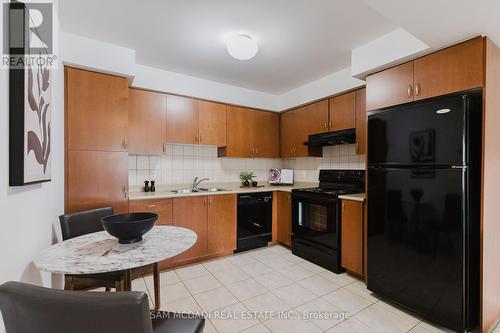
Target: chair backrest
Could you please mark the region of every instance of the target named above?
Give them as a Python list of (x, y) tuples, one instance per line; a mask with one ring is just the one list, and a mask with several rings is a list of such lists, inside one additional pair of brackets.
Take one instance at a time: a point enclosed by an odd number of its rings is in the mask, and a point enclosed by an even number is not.
[(87, 234), (104, 230), (101, 221), (102, 218), (108, 216), (113, 215), (113, 211), (112, 207), (105, 207), (91, 210), (74, 213), (66, 214), (59, 216), (63, 240), (65, 240)]
[(130, 333), (152, 333), (152, 324), (147, 296), (141, 292), (119, 292), (115, 293), (80, 291), (68, 291), (45, 288), (18, 282), (7, 282), (0, 286), (0, 308), (7, 333), (64, 333), (68, 332), (77, 333), (107, 333), (111, 332)]

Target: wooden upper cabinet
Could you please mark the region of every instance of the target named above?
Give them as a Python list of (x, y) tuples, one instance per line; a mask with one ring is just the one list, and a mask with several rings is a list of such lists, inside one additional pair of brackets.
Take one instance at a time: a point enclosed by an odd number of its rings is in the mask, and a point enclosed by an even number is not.
[(366, 95), (367, 110), (373, 110), (414, 101), (484, 86), (484, 53), (485, 37), (478, 37), (461, 43), (401, 65), (385, 70), (367, 77), (367, 88)]
[(208, 145), (225, 146), (226, 144), (226, 123), (227, 109), (226, 105), (222, 104), (204, 101), (199, 101), (199, 133), (198, 140), (200, 144)]
[(355, 128), (355, 110), (356, 92), (351, 92), (330, 98), (329, 101), (330, 106), (329, 113), (330, 120), (329, 121), (329, 131), (335, 131), (348, 129)]
[(173, 225), (173, 206), (172, 199), (149, 199), (147, 200), (129, 200), (129, 212), (153, 212), (158, 214), (158, 219), (156, 223), (158, 225)]
[(128, 150), (130, 154), (145, 155), (163, 155), (166, 141), (166, 127), (167, 123), (166, 118), (166, 95), (158, 93), (145, 91), (134, 89), (129, 89), (129, 146)]
[(280, 114), (280, 153), (282, 158), (286, 158), (293, 157), (294, 138), (296, 135), (294, 131), (295, 129), (295, 111), (289, 111)]
[(229, 106), (227, 112), (227, 142), (226, 155), (232, 157), (254, 157), (254, 110), (248, 108)]
[(473, 39), (431, 54), (415, 60), (414, 65), (414, 89), (415, 100), (418, 100), (479, 87), (484, 85), (484, 37), (478, 37)]
[(67, 151), (65, 195), (65, 209), (66, 213), (74, 212), (107, 206), (112, 206), (116, 213), (124, 213), (128, 212), (128, 152), (79, 151)]
[(304, 128), (306, 132), (307, 136), (313, 134), (323, 133), (328, 131), (329, 109), (328, 100), (321, 100), (323, 101), (316, 102), (300, 108), (306, 122)]
[(167, 95), (167, 143), (196, 144), (198, 143), (199, 129), (199, 118), (198, 101), (194, 99), (179, 96)]
[(364, 247), (363, 234), (363, 202), (360, 202), (348, 200), (342, 200), (342, 211), (341, 234), (341, 259), (342, 267), (346, 268), (347, 270), (360, 276), (364, 276), (363, 265), (363, 251)]
[(310, 134), (317, 133), (321, 133), (321, 126), (318, 119), (309, 119), (312, 115), (310, 111), (313, 109), (309, 107), (303, 107), (290, 111), (296, 114), (295, 115), (293, 132), (293, 136), (289, 138), (292, 140), (293, 148), (293, 157), (308, 157), (308, 147), (302, 144), (307, 141)]
[(255, 157), (272, 158), (279, 157), (279, 113), (260, 111), (254, 111), (255, 136)]
[(173, 260), (175, 262), (193, 260), (207, 255), (207, 196), (196, 196), (195, 197), (173, 198), (173, 223), (175, 226), (182, 227), (193, 230), (197, 235), (197, 240), (194, 246), (186, 251), (174, 257)]
[(125, 78), (66, 67), (65, 74), (66, 126), (67, 150), (121, 151), (127, 151), (128, 141), (128, 80)]
[(222, 195), (208, 196), (208, 211), (207, 216), (208, 222), (208, 228), (207, 243), (208, 255), (231, 255), (236, 248), (236, 236), (237, 214), (237, 199), (235, 194), (231, 194), (229, 195)]
[(355, 124), (356, 132), (357, 154), (366, 154), (367, 150), (367, 123), (366, 100), (366, 89), (365, 88), (355, 91), (355, 95), (356, 125)]
[(405, 103), (413, 101), (413, 71), (414, 65), (412, 61), (404, 64), (394, 67), (372, 75), (368, 76), (366, 80), (366, 102), (367, 110), (374, 110), (382, 108)]

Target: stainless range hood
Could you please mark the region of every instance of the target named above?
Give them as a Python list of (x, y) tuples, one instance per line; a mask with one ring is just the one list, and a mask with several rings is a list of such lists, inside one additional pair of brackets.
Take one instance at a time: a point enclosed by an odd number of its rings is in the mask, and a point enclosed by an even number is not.
[(350, 129), (338, 131), (335, 131), (309, 135), (307, 142), (304, 142), (304, 145), (311, 146), (330, 146), (335, 145), (355, 143), (356, 141), (356, 133), (354, 128)]

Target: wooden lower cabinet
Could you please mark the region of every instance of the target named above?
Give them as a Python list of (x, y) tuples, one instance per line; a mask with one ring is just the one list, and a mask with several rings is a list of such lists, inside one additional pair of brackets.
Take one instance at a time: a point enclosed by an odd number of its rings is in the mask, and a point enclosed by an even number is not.
[(278, 223), (278, 234), (277, 236), (278, 242), (291, 248), (291, 192), (277, 192), (278, 203), (277, 207)]
[(157, 225), (173, 225), (173, 206), (172, 199), (153, 199), (149, 200), (133, 200), (129, 201), (129, 212), (153, 212), (158, 214)]
[(203, 257), (207, 255), (207, 196), (196, 196), (195, 197), (173, 198), (173, 225), (193, 230), (198, 236), (196, 243), (188, 250), (181, 254), (172, 258), (174, 263), (193, 260)]
[(176, 198), (172, 199), (172, 207), (173, 225), (190, 229), (194, 231), (198, 236), (196, 244), (191, 248), (185, 252), (171, 259), (170, 264), (176, 266), (197, 261), (210, 257), (214, 257), (232, 254), (236, 244), (236, 195), (231, 194), (229, 195), (216, 195)]
[[(156, 224), (159, 225), (173, 225), (173, 204), (172, 199), (151, 199), (147, 200), (129, 200), (129, 212), (152, 212), (157, 213), (159, 217)], [(172, 259), (168, 259), (160, 262), (159, 263), (160, 270), (164, 270), (170, 268), (172, 265)]]
[(222, 256), (231, 255), (236, 248), (236, 235), (237, 205), (236, 194), (231, 194), (229, 195), (216, 195), (208, 197), (208, 203), (207, 222), (208, 226), (207, 243), (207, 251), (209, 256)]
[(65, 203), (65, 212), (68, 213), (109, 206), (113, 207), (115, 213), (124, 213), (128, 211), (128, 154), (124, 152), (80, 151), (67, 151), (66, 156), (66, 164)]
[(364, 206), (363, 202), (348, 200), (342, 200), (342, 213), (341, 236), (341, 260), (342, 266), (348, 271), (361, 277), (364, 276), (363, 250), (364, 250), (363, 230), (364, 220)]

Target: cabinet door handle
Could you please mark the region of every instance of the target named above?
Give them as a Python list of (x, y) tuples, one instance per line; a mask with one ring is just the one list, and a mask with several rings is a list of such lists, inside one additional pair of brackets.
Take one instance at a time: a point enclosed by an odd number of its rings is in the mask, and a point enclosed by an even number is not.
[(199, 142), (198, 134), (195, 134), (195, 142)]
[(212, 204), (212, 200), (210, 199), (208, 199), (208, 205), (211, 206)]
[(329, 127), (331, 128), (333, 124), (333, 122), (331, 121), (329, 121)]
[(202, 133), (198, 134), (198, 139), (200, 143), (202, 142), (202, 138), (201, 134)]
[(203, 201), (203, 205), (206, 206), (207, 205), (207, 201), (206, 197)]
[(163, 153), (166, 153), (166, 149), (167, 151), (166, 147), (166, 143), (163, 143)]
[(356, 142), (356, 151), (359, 152), (359, 142)]
[(344, 213), (345, 209), (345, 204), (346, 203), (342, 202), (342, 210)]
[(329, 128), (328, 127), (328, 121), (325, 121), (324, 124), (325, 129)]
[(127, 188), (126, 187), (122, 187), (124, 188), (121, 190), (123, 190), (124, 198), (128, 198)]
[(410, 98), (412, 97), (412, 94), (413, 88), (411, 84), (408, 84), (407, 93), (407, 97)]
[(415, 86), (415, 95), (418, 96), (419, 96), (421, 92), (420, 85), (418, 82)]
[(123, 149), (127, 149), (128, 147), (128, 142), (127, 138), (124, 138), (122, 142), (122, 147)]
[(146, 206), (148, 208), (156, 208), (157, 206), (158, 205), (151, 204)]

